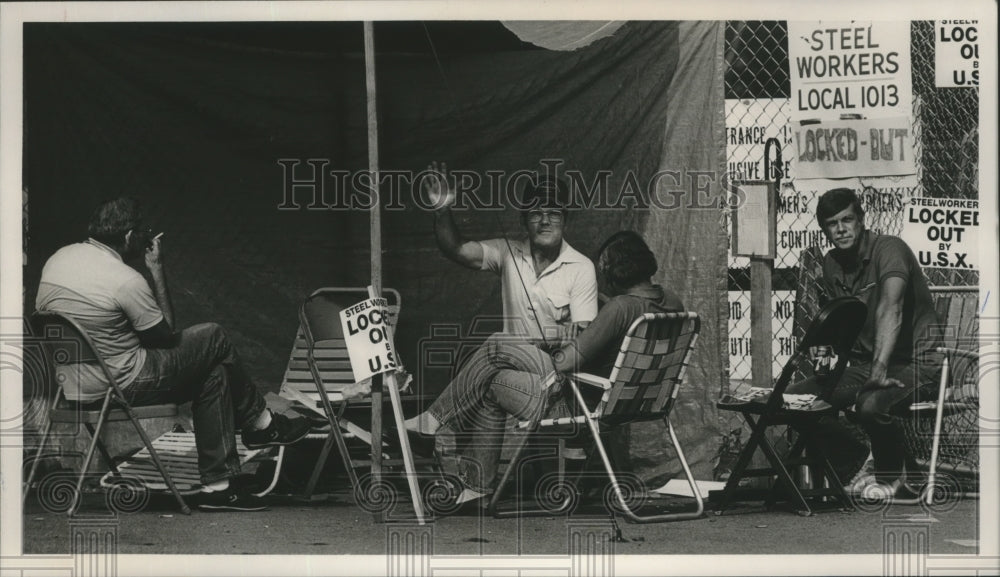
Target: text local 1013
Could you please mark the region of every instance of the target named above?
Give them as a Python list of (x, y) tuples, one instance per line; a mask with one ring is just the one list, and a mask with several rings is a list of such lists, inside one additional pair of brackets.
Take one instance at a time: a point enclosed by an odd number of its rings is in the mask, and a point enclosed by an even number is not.
[(800, 90), (797, 94), (797, 106), (799, 111), (824, 110), (847, 110), (863, 108), (877, 108), (886, 106), (891, 107), (899, 104), (899, 91), (896, 84), (879, 84), (863, 85), (854, 90), (849, 86), (841, 86), (818, 88), (810, 88), (804, 91)]

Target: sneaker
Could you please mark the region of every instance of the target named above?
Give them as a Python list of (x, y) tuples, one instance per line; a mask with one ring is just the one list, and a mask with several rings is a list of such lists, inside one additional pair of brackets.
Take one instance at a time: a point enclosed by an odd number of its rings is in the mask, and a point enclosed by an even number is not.
[(861, 497), (871, 502), (897, 502), (907, 504), (912, 504), (920, 498), (920, 492), (911, 487), (907, 482), (902, 479), (898, 479), (890, 483), (886, 483), (875, 481), (863, 488), (860, 494)]
[(273, 413), (270, 425), (263, 429), (252, 431), (243, 431), (241, 436), (244, 445), (250, 449), (257, 449), (270, 446), (287, 445), (292, 444), (302, 439), (309, 433), (311, 426), (308, 420), (302, 417), (291, 419), (279, 413)]
[(877, 482), (873, 480), (873, 482), (863, 487), (856, 494), (865, 501), (869, 503), (876, 503), (892, 501), (896, 488), (889, 484)]
[(857, 495), (862, 495), (865, 490), (870, 486), (877, 484), (874, 474), (864, 469), (859, 471), (851, 481), (844, 486), (847, 493)]
[(266, 510), (267, 507), (260, 498), (249, 494), (238, 493), (231, 487), (223, 491), (204, 492), (200, 493), (196, 505), (198, 509), (211, 512), (220, 511), (253, 512)]

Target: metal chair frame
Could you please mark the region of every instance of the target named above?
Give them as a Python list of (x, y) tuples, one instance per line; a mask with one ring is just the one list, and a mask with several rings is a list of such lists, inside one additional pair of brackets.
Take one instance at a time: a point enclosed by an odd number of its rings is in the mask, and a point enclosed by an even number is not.
[[(153, 462), (185, 515), (191, 512), (164, 466), (139, 420), (143, 419), (176, 416), (178, 412), (177, 404), (159, 404), (133, 408), (126, 400), (117, 381), (86, 331), (70, 316), (58, 312), (38, 311), (32, 315), (32, 325), (42, 340), (42, 356), (46, 366), (46, 374), (55, 380), (57, 364), (84, 363), (97, 364), (109, 385), (99, 410), (86, 410), (79, 407), (62, 408), (63, 404), (69, 403), (61, 386), (57, 386), (57, 392), (48, 412), (49, 419), (44, 427), (41, 440), (23, 489), (22, 508), (25, 502), (54, 423), (84, 424), (91, 438), (67, 513), (71, 516), (75, 514), (80, 504), (83, 482), (93, 460), (95, 449), (100, 451), (115, 476), (121, 476), (115, 462), (100, 437), (106, 422), (130, 421), (148, 451)], [(57, 343), (75, 339), (78, 347), (75, 357), (71, 347), (59, 347)]]
[[(799, 514), (806, 516), (814, 513), (806, 499), (818, 497), (832, 497), (845, 509), (853, 509), (853, 505), (827, 456), (819, 446), (810, 446), (810, 455), (804, 456), (808, 441), (806, 435), (799, 435), (788, 456), (783, 460), (766, 436), (767, 429), (773, 426), (790, 426), (794, 429), (797, 425), (824, 415), (837, 413), (834, 409), (810, 411), (784, 409), (784, 394), (800, 364), (809, 360), (809, 351), (812, 346), (831, 345), (838, 360), (829, 377), (834, 383), (847, 367), (848, 355), (863, 326), (868, 311), (865, 303), (850, 297), (841, 297), (827, 303), (812, 322), (794, 354), (785, 365), (766, 402), (734, 402), (724, 399), (716, 405), (721, 410), (740, 412), (751, 429), (751, 435), (741, 452), (724, 489), (709, 495), (716, 502), (715, 513), (720, 516), (733, 500), (762, 500), (769, 509), (783, 496), (788, 500)], [(796, 464), (814, 466), (831, 487), (801, 488), (793, 479), (787, 467)], [(775, 477), (771, 488), (746, 488), (738, 486), (742, 480), (751, 477)], [(770, 467), (756, 469), (748, 468), (753, 455), (758, 448), (764, 453)], [(815, 484), (822, 485), (822, 479), (814, 479)]]
[[(583, 415), (560, 419), (537, 419), (518, 424), (528, 433), (521, 435), (513, 457), (489, 503), (489, 510), (495, 517), (550, 515), (567, 510), (572, 497), (567, 495), (558, 510), (540, 509), (498, 510), (498, 502), (504, 488), (521, 461), (521, 454), (533, 434), (544, 428), (572, 426), (574, 431), (585, 424), (594, 442), (587, 461), (596, 449), (615, 496), (617, 508), (632, 522), (646, 523), (692, 519), (703, 516), (704, 503), (670, 419), (672, 410), (700, 331), (700, 318), (693, 312), (674, 313), (645, 313), (632, 323), (620, 347), (613, 371), (609, 378), (583, 373), (572, 373), (567, 380), (573, 396)], [(696, 502), (695, 510), (673, 513), (640, 515), (629, 506), (611, 456), (602, 443), (602, 434), (627, 423), (663, 420)], [(580, 385), (589, 385), (603, 390), (602, 397), (592, 411), (588, 406)], [(560, 459), (560, 477), (565, 472)]]
[[(323, 319), (319, 317), (330, 312), (325, 310), (312, 310), (322, 299), (333, 296), (354, 296), (360, 299), (368, 298), (366, 289), (328, 287), (315, 290), (304, 301), (299, 310), (300, 323), (306, 343), (308, 368), (319, 393), (319, 400), (330, 426), (318, 458), (306, 487), (304, 497), (311, 498), (330, 452), (335, 443), (341, 456), (352, 487), (356, 491), (360, 490), (357, 468), (371, 465), (371, 461), (354, 459), (350, 455), (342, 429), (342, 420), (350, 402), (342, 399), (331, 400), (331, 393), (328, 389), (322, 373), (324, 368), (334, 367), (347, 375), (352, 372), (346, 346), (335, 360), (323, 360), (328, 366), (321, 367), (316, 353), (322, 343), (343, 339), (339, 318), (333, 323), (329, 318)], [(397, 316), (401, 306), (401, 297), (397, 291), (386, 288), (383, 293), (391, 299), (390, 307), (395, 308)], [(373, 438), (373, 442), (382, 442)]]

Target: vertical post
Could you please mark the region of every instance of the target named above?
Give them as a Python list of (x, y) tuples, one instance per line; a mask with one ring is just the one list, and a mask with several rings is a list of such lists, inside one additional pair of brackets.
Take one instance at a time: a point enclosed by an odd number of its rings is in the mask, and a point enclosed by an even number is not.
[[(382, 286), (380, 195), (378, 183), (378, 132), (373, 24), (370, 20), (363, 23), (367, 98), (367, 125), (369, 172), (375, 197), (370, 213), (370, 282), (375, 296), (382, 296)], [(373, 378), (371, 397), (372, 395), (371, 417), (372, 447), (371, 470), (373, 484), (378, 484), (381, 479), (382, 467), (382, 375)], [(384, 512), (380, 511), (375, 513), (375, 522), (384, 522)]]
[(772, 309), (772, 281), (773, 261), (768, 258), (752, 257), (750, 262), (751, 288), (751, 369), (753, 386), (767, 388), (772, 387), (773, 375)]
[[(763, 250), (750, 255), (751, 349), (751, 369), (752, 383), (753, 387), (768, 388), (773, 387), (773, 369), (774, 347), (772, 331), (772, 280), (773, 264), (776, 253), (776, 183), (769, 181), (765, 183), (758, 183), (756, 190), (763, 196), (758, 196), (763, 212), (764, 219), (761, 223), (766, 230), (757, 232), (759, 242), (763, 242)], [(751, 458), (751, 468), (766, 468), (769, 464), (759, 450)], [(757, 477), (751, 481), (751, 485), (758, 488), (767, 487), (769, 479)], [(776, 435), (767, 433), (769, 442), (774, 439)]]
[[(374, 202), (370, 214), (371, 280), (369, 289), (370, 297), (380, 297), (382, 293), (382, 261), (379, 177), (378, 130), (373, 21), (364, 21), (364, 39), (366, 74), (369, 173), (374, 194)], [(423, 503), (417, 482), (408, 441), (403, 424), (403, 414), (395, 374), (391, 372), (383, 375), (376, 375), (372, 382), (372, 455), (371, 464), (373, 485), (378, 484), (381, 478), (383, 460), (382, 449), (382, 391), (384, 382), (389, 391), (397, 429), (399, 433), (408, 483), (418, 523), (424, 525)], [(380, 510), (375, 513), (375, 522), (385, 522), (385, 513)]]
[(776, 254), (776, 207), (775, 196), (778, 191), (776, 182), (769, 181), (755, 183), (754, 188), (759, 214), (763, 219), (754, 224), (763, 225), (764, 230), (755, 231), (757, 247), (750, 255), (751, 307), (751, 362), (752, 384), (756, 387), (771, 388), (773, 381), (772, 301), (772, 280), (773, 264)]

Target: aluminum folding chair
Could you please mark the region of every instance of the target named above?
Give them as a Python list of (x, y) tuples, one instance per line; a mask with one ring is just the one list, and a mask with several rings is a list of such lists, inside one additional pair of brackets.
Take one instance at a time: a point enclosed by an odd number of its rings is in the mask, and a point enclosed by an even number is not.
[(139, 421), (143, 419), (173, 417), (179, 412), (176, 404), (163, 404), (133, 407), (125, 400), (120, 387), (103, 358), (98, 354), (93, 342), (84, 329), (69, 316), (56, 312), (38, 311), (32, 317), (31, 322), (36, 335), (41, 337), (42, 356), (46, 364), (45, 373), (49, 378), (57, 380), (56, 365), (92, 364), (97, 366), (109, 384), (98, 409), (89, 409), (96, 401), (85, 406), (66, 400), (62, 386), (56, 386), (57, 392), (49, 410), (41, 441), (23, 489), (22, 505), (27, 496), (54, 423), (83, 424), (90, 434), (91, 438), (67, 513), (72, 516), (79, 506), (83, 482), (92, 462), (95, 450), (99, 450), (114, 477), (121, 477), (116, 461), (109, 453), (101, 438), (101, 434), (107, 422), (131, 421), (146, 448), (154, 466), (177, 501), (183, 513), (190, 514), (190, 509), (182, 497)]
[[(304, 301), (299, 310), (301, 337), (296, 343), (281, 392), (283, 396), (300, 402), (313, 411), (320, 407), (329, 424), (329, 430), (325, 433), (323, 445), (304, 492), (304, 498), (311, 498), (332, 448), (336, 444), (353, 490), (360, 491), (357, 469), (371, 466), (370, 459), (354, 459), (348, 449), (345, 438), (357, 438), (371, 445), (371, 434), (343, 417), (352, 402), (344, 400), (342, 392), (344, 388), (355, 383), (339, 315), (343, 309), (368, 298), (367, 288), (321, 288), (310, 294)], [(389, 304), (391, 319), (390, 324), (394, 325), (400, 309), (401, 297), (397, 291), (387, 288), (382, 292)], [(362, 405), (370, 404), (370, 399), (354, 403)]]
[[(582, 415), (555, 419), (541, 419), (536, 422), (520, 422), (519, 427), (528, 431), (522, 435), (513, 457), (490, 501), (489, 508), (494, 515), (500, 517), (521, 514), (553, 514), (551, 510), (520, 509), (515, 511), (498, 511), (497, 506), (502, 490), (518, 467), (522, 452), (531, 437), (547, 430), (575, 432), (584, 424), (594, 441), (590, 451), (597, 451), (614, 494), (614, 505), (630, 520), (640, 523), (693, 519), (702, 516), (704, 509), (703, 501), (670, 420), (671, 413), (700, 330), (700, 318), (693, 312), (675, 313), (647, 313), (636, 319), (630, 327), (621, 345), (612, 373), (608, 378), (582, 373), (569, 374), (567, 382)], [(696, 510), (673, 513), (640, 515), (631, 507), (611, 458), (601, 438), (615, 429), (630, 423), (654, 420), (663, 421), (696, 501)], [(589, 408), (587, 401), (589, 391), (582, 389), (584, 385), (596, 388), (603, 393), (593, 409)], [(573, 498), (567, 494), (564, 503), (568, 504)]]
[(908, 484), (921, 478), (923, 486), (915, 498), (894, 498), (895, 503), (916, 504), (922, 500), (933, 506), (939, 501), (947, 501), (961, 494), (969, 494), (968, 486), (978, 488), (979, 458), (979, 352), (945, 347), (937, 347), (934, 352), (943, 356), (942, 370), (937, 393), (933, 399), (910, 404), (894, 417), (903, 431), (905, 440), (905, 465)]
[[(357, 471), (372, 467), (373, 461), (369, 455), (357, 455), (346, 442), (352, 439), (371, 446), (373, 442), (382, 442), (385, 446), (385, 440), (373, 440), (366, 421), (353, 422), (344, 416), (351, 409), (372, 409), (372, 398), (345, 401), (342, 391), (355, 382), (339, 316), (340, 311), (370, 297), (367, 288), (328, 287), (317, 289), (305, 299), (299, 310), (300, 329), (295, 342), (279, 395), (302, 405), (307, 409), (327, 419), (327, 430), (312, 433), (306, 438), (323, 438), (324, 442), (302, 495), (304, 499), (312, 498), (331, 451), (336, 444), (356, 498), (369, 498), (369, 493)], [(383, 297), (387, 299), (390, 326), (396, 326), (402, 300), (398, 292), (389, 288), (383, 288)], [(403, 465), (403, 459), (385, 457), (381, 461), (383, 468)], [(407, 394), (400, 398), (407, 402), (422, 401), (426, 399), (425, 395)], [(427, 464), (427, 460), (416, 459), (417, 464)], [(367, 418), (363, 413), (358, 417)]]
[(939, 286), (930, 288), (941, 325), (939, 331), (942, 345), (934, 351), (943, 358), (942, 372), (937, 393), (933, 399), (911, 404), (900, 418), (906, 441), (907, 458), (906, 467), (908, 472), (927, 472), (925, 491), (921, 496), (931, 505), (936, 498), (935, 487), (942, 488), (942, 499), (957, 494), (978, 491), (979, 458), (979, 322), (980, 300), (978, 286)]

